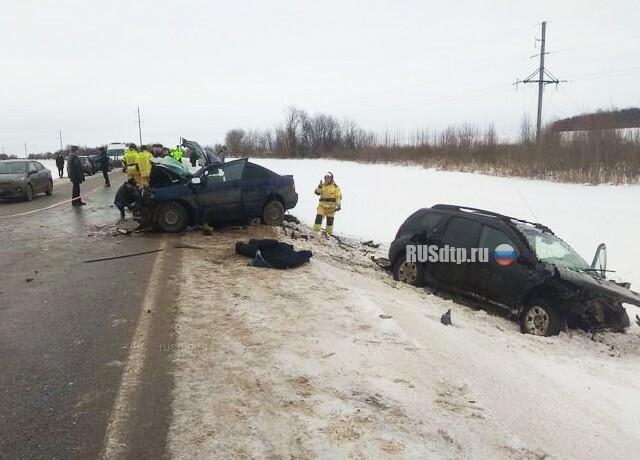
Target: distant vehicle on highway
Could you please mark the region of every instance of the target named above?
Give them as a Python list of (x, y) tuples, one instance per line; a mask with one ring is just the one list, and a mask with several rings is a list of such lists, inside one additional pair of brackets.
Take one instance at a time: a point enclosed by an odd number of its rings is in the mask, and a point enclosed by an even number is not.
[(32, 160), (5, 160), (0, 162), (0, 198), (20, 198), (31, 201), (36, 194), (41, 193), (48, 195), (52, 195), (53, 191), (53, 181), (51, 171), (44, 167), (40, 162)]
[(83, 172), (86, 175), (93, 175), (94, 173), (94, 167), (89, 157), (85, 156), (79, 156), (79, 157)]
[(107, 155), (109, 156), (112, 167), (119, 168), (124, 168), (123, 155), (127, 149), (125, 144), (121, 143), (112, 143), (107, 146)]
[[(88, 157), (92, 165), (92, 173), (95, 174), (102, 171), (102, 159), (101, 155), (92, 155)], [(111, 161), (111, 159), (109, 159), (109, 164), (108, 169), (109, 173), (113, 169), (113, 165)]]

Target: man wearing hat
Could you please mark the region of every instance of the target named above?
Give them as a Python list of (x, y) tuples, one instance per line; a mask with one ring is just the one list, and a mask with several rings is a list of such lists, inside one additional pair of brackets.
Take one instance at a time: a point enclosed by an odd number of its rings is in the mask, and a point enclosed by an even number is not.
[(333, 229), (335, 212), (340, 210), (342, 197), (341, 190), (334, 181), (332, 172), (327, 172), (324, 177), (324, 181), (321, 181), (315, 191), (315, 194), (320, 196), (314, 228), (314, 232), (319, 232), (322, 227), (323, 218), (326, 218), (326, 232), (329, 236), (333, 233)]

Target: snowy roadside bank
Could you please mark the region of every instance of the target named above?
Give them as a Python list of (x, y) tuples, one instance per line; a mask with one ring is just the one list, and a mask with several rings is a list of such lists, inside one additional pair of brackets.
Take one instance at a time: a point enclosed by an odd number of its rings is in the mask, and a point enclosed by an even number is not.
[[(184, 237), (184, 242), (205, 248), (185, 256), (179, 277), (183, 282), (178, 304), (177, 341), (174, 345), (175, 385), (169, 448), (175, 458), (243, 458), (286, 457), (309, 458), (543, 458), (631, 458), (640, 456), (640, 346), (636, 328), (632, 334), (599, 334), (597, 342), (576, 331), (548, 339), (521, 335), (515, 323), (447, 301), (394, 281), (370, 261), (368, 252), (342, 249), (335, 241), (290, 240), (273, 229), (258, 226), (240, 230), (225, 230), (209, 238), (193, 233)], [(233, 254), (235, 241), (274, 236), (315, 253), (311, 263), (295, 270), (277, 271), (248, 266), (248, 259)], [(440, 314), (452, 308), (453, 328), (439, 324)]]

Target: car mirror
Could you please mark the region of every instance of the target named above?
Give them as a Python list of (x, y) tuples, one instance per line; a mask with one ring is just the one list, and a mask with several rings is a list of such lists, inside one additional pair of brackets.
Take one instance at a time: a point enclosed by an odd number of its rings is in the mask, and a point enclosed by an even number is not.
[(191, 179), (191, 183), (195, 185), (200, 185), (201, 183), (201, 178), (199, 177), (194, 177)]

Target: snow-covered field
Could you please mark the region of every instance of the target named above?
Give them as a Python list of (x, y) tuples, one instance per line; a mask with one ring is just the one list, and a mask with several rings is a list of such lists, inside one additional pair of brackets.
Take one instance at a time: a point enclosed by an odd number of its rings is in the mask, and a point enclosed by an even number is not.
[(376, 240), (388, 245), (394, 238), (397, 229), (408, 216), (418, 209), (439, 203), (454, 204), (485, 209), (544, 224), (575, 248), (587, 262), (591, 261), (599, 243), (606, 242), (608, 250), (608, 268), (617, 271), (610, 277), (630, 282), (640, 290), (640, 245), (636, 242), (640, 231), (640, 186), (591, 186), (488, 176), (479, 174), (440, 171), (421, 167), (362, 164), (331, 160), (301, 160), (251, 159), (257, 163), (282, 174), (293, 174), (300, 197), (298, 206), (290, 212), (307, 224), (313, 224), (317, 202), (314, 189), (327, 171), (331, 171), (343, 193), (342, 210), (336, 215), (335, 233)]
[[(169, 448), (174, 458), (222, 458), (477, 459), (640, 459), (640, 340), (637, 329), (627, 334), (601, 333), (593, 340), (580, 330), (548, 338), (520, 334), (517, 323), (445, 300), (391, 279), (390, 275), (375, 266), (359, 244), (346, 249), (332, 239), (290, 239), (279, 229), (258, 226), (218, 231), (211, 237), (193, 231), (180, 240), (203, 250), (190, 252), (174, 275), (183, 282), (177, 302), (176, 343), (172, 345), (175, 368)], [(297, 269), (282, 271), (251, 267), (246, 258), (234, 254), (234, 243), (239, 240), (275, 237), (314, 252), (311, 262)], [(441, 325), (439, 315), (451, 308), (452, 328)], [(213, 282), (224, 289), (206, 289)]]

